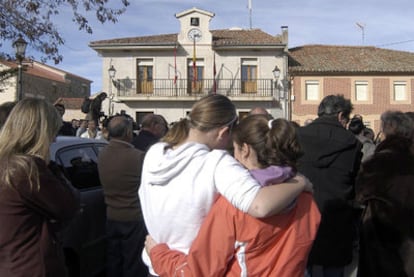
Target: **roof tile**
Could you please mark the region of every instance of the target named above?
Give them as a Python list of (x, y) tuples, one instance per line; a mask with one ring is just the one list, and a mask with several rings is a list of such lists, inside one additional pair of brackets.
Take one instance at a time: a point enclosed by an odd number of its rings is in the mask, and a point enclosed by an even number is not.
[[(230, 29), (225, 29), (221, 30), (211, 30), (213, 38), (213, 43), (215, 46), (246, 45), (270, 45), (281, 44), (282, 42), (281, 36), (273, 36), (264, 32), (259, 29), (254, 29), (248, 30), (238, 29), (234, 30)], [(90, 47), (112, 44), (117, 45), (144, 45), (165, 44), (169, 44), (173, 45), (177, 43), (178, 34), (164, 34), (160, 35), (120, 38), (90, 42)]]
[(388, 73), (392, 72), (397, 73), (414, 73), (414, 53), (408, 52), (385, 49), (371, 46), (344, 46), (322, 45), (307, 45), (289, 49), (289, 71), (292, 73), (357, 73)]

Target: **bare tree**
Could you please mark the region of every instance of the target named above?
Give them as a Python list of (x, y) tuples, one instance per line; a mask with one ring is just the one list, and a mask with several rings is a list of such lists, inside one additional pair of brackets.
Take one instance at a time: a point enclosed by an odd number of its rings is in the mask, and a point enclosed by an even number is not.
[[(41, 59), (44, 63), (47, 60), (52, 60), (57, 64), (62, 61), (63, 57), (59, 52), (59, 47), (64, 45), (65, 41), (52, 21), (54, 16), (57, 16), (63, 8), (70, 7), (73, 15), (72, 20), (79, 30), (83, 30), (89, 33), (93, 32), (86, 15), (93, 12), (100, 23), (110, 22), (116, 23), (120, 15), (125, 12), (126, 8), (129, 4), (129, 0), (0, 0), (0, 48), (5, 41), (12, 42), (21, 34), (29, 44), (32, 49), (42, 53)], [(7, 57), (11, 56), (6, 53), (0, 53), (0, 56)]]

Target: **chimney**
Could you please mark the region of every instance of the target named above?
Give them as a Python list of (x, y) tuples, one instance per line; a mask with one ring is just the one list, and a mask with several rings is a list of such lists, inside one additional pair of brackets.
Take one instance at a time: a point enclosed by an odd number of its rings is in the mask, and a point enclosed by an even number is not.
[(282, 43), (283, 43), (287, 45), (288, 45), (288, 26), (281, 26), (282, 32)]

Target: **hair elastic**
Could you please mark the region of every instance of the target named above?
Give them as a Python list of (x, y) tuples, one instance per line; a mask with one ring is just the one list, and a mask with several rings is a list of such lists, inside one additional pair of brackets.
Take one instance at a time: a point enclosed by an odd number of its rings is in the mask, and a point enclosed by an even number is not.
[(274, 120), (275, 119), (272, 119), (268, 121), (268, 125), (269, 129), (272, 129), (272, 124)]

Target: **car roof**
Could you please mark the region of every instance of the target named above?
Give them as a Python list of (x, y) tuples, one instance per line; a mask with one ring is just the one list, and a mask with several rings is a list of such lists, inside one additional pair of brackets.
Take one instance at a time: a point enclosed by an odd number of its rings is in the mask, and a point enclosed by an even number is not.
[(50, 156), (53, 160), (55, 158), (56, 152), (63, 148), (72, 146), (81, 145), (85, 145), (96, 144), (100, 145), (109, 144), (107, 143), (109, 142), (104, 139), (97, 139), (85, 138), (70, 136), (57, 136), (55, 141), (50, 145)]

